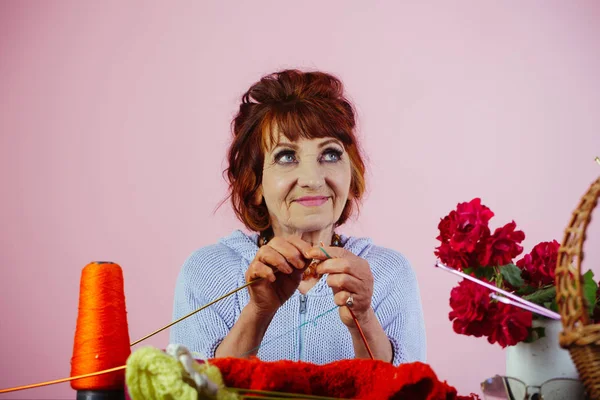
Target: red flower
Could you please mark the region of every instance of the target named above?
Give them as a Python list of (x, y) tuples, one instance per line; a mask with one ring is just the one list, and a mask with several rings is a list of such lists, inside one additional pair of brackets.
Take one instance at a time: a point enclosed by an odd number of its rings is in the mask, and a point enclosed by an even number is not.
[(526, 238), (524, 232), (519, 230), (515, 231), (516, 225), (513, 221), (500, 228), (496, 229), (493, 235), (481, 242), (479, 252), (478, 262), (483, 266), (500, 266), (508, 264), (523, 251), (523, 247), (519, 244)]
[(471, 266), (476, 265), (476, 257), (475, 253), (471, 253), (459, 252), (452, 250), (449, 243), (445, 243), (436, 248), (435, 255), (439, 258), (441, 262), (448, 266), (462, 271), (463, 270)]
[(551, 242), (542, 242), (536, 245), (529, 254), (527, 254), (515, 264), (523, 271), (522, 274), (523, 279), (533, 285), (539, 287), (551, 284), (554, 284), (555, 276), (555, 269), (557, 261), (558, 252), (560, 245), (555, 239)]
[(490, 322), (491, 313), (490, 312), (490, 291), (486, 288), (478, 284), (465, 279), (458, 286), (453, 288), (451, 292), (450, 303), (452, 310), (449, 314), (449, 318), (453, 323), (453, 328), (456, 333), (480, 337), (484, 335), (489, 335), (492, 329)]
[(488, 342), (492, 344), (497, 343), (502, 347), (511, 346), (516, 344), (526, 339), (529, 333), (529, 329), (532, 325), (532, 313), (513, 306), (498, 302), (494, 304), (495, 311), (492, 316), (491, 331), (488, 337)]
[(436, 248), (434, 254), (445, 264), (460, 269), (470, 266), (477, 266), (474, 254), (477, 244), (481, 239), (489, 236), (490, 232), (488, 225), (489, 221), (494, 214), (489, 208), (481, 204), (481, 200), (476, 198), (467, 203), (458, 203), (456, 210), (452, 211), (438, 223), (438, 228), (440, 233), (437, 238), (442, 244)]
[(438, 227), (440, 234), (436, 239), (443, 243), (447, 243), (450, 239), (454, 233), (456, 229), (455, 218), (456, 220), (456, 211), (451, 211), (449, 215), (440, 220)]
[(467, 203), (462, 203), (458, 204), (454, 217), (455, 230), (453, 235), (450, 239), (450, 244), (453, 250), (460, 251), (473, 252), (479, 239), (489, 235), (488, 221), (495, 215), (488, 207), (481, 205), (481, 201), (478, 197)]

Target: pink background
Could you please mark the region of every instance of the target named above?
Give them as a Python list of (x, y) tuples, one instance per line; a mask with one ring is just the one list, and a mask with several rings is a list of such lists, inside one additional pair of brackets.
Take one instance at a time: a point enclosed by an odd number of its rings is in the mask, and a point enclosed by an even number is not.
[[(0, 388), (63, 377), (69, 374), (81, 269), (91, 260), (111, 260), (123, 266), (131, 340), (136, 339), (170, 322), (174, 282), (182, 262), (194, 249), (213, 242), (241, 226), (233, 217), (228, 204), (214, 212), (226, 189), (222, 176), (230, 122), (241, 93), (263, 74), (286, 67), (321, 69), (341, 76), (359, 112), (361, 137), (368, 156), (369, 191), (359, 218), (339, 231), (343, 233), (372, 236), (377, 243), (402, 251), (412, 262), (420, 280), (428, 338), (428, 358), (437, 374), (464, 393), (479, 392), (479, 381), (504, 370), (504, 351), (484, 340), (454, 334), (447, 317), (449, 292), (458, 279), (433, 267), (438, 221), (458, 203), (478, 196), (497, 214), (491, 223), (494, 228), (514, 219), (527, 236), (526, 251), (541, 240), (561, 239), (571, 212), (600, 169), (593, 161), (600, 152), (600, 11), (597, 1), (528, 1), (380, 2), (376, 1), (128, 2), (32, 2), (0, 2), (0, 366)], [(75, 398), (68, 384), (5, 395), (0, 398)], [(586, 266), (599, 265), (600, 223), (591, 227)], [(145, 343), (164, 347), (168, 337), (165, 332)]]

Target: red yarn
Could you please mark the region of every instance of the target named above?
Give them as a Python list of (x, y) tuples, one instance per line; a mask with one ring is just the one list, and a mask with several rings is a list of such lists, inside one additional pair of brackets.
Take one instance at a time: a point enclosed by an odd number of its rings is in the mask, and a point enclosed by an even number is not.
[(265, 362), (258, 359), (217, 358), (208, 361), (220, 369), (227, 387), (231, 387), (345, 398), (375, 399), (454, 400), (478, 399), (478, 395), (459, 396), (455, 388), (439, 380), (429, 365), (419, 362), (403, 364), (396, 367), (389, 363), (377, 360), (359, 359), (342, 360), (323, 365), (318, 365), (310, 363), (289, 361)]

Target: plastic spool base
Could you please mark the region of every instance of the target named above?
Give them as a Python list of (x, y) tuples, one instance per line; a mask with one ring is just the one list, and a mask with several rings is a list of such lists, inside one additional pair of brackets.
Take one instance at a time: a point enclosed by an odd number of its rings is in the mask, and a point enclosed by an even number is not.
[(77, 393), (76, 400), (125, 400), (125, 394), (123, 390), (78, 390)]

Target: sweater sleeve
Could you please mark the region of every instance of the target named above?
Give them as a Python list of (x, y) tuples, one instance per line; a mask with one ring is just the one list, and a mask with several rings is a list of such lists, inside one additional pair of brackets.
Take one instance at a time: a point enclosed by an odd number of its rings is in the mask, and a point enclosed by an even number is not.
[[(236, 279), (239, 275), (238, 267), (241, 260), (225, 246), (218, 244), (200, 249), (193, 253), (184, 263), (177, 278), (175, 290), (173, 310), (173, 321), (178, 319), (194, 311), (213, 300), (236, 288)], [(202, 358), (214, 358), (217, 348), (233, 326), (238, 312), (237, 295), (232, 295), (199, 312), (170, 327), (170, 343), (184, 345), (198, 356)]]
[(394, 355), (392, 361), (395, 365), (417, 361), (426, 362), (426, 335), (420, 293), (416, 276), (408, 260), (401, 254), (392, 250), (379, 247), (371, 251), (372, 260), (371, 265), (377, 285), (374, 289), (373, 306), (375, 312), (392, 345)]

